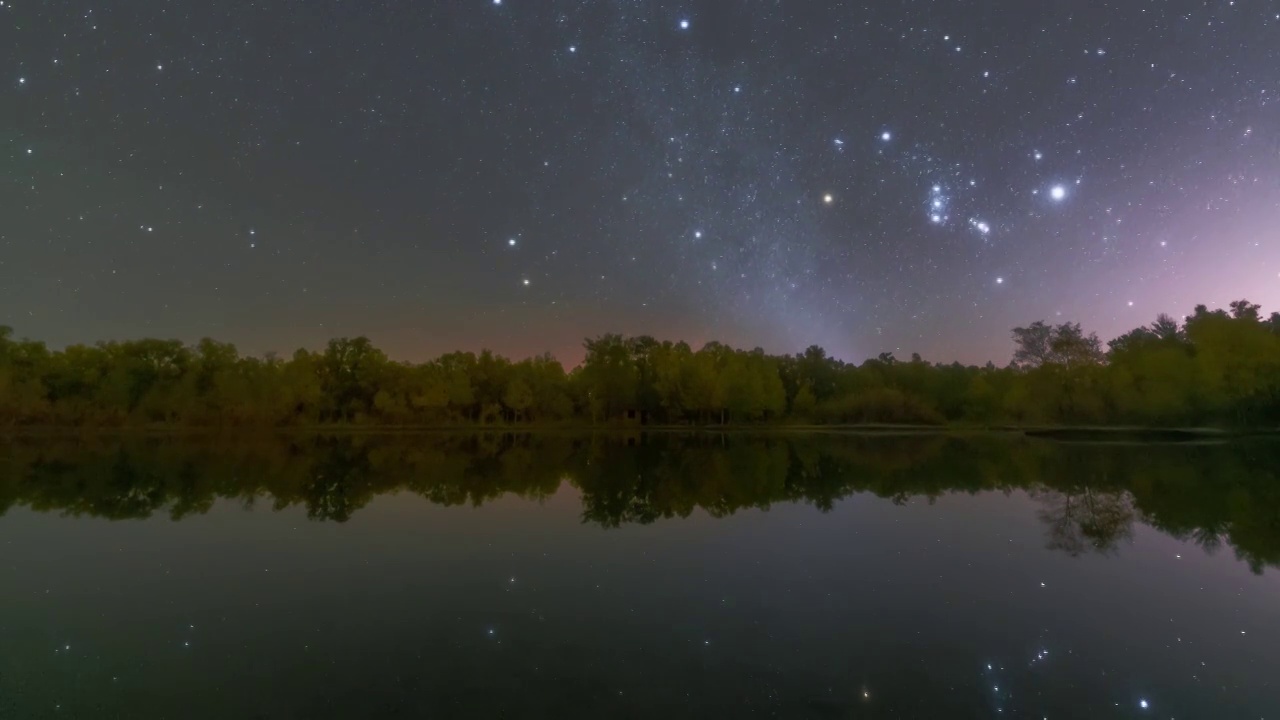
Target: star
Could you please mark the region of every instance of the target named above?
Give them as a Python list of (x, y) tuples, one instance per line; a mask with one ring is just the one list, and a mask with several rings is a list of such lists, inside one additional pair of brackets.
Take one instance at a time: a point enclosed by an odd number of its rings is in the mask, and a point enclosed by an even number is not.
[(889, 131), (885, 131), (881, 133), (880, 138), (882, 141), (887, 142), (891, 140), (892, 136)]
[(1149, 708), (1149, 704), (1147, 700), (1142, 698), (1139, 702), (1139, 707), (1143, 709), (1147, 709)]
[(19, 77), (17, 82), (21, 85), (25, 84), (26, 80), (25, 77)]
[(1051, 198), (1056, 201), (1062, 201), (1066, 196), (1066, 188), (1061, 185), (1056, 185), (1051, 188), (1050, 193)]
[(996, 283), (999, 284), (1003, 284), (1004, 282), (1004, 278), (1002, 277), (997, 277), (996, 279)]
[(529, 286), (530, 284), (530, 280), (526, 278), (522, 280), (522, 284), (525, 286)]
[(694, 236), (697, 240), (698, 239), (702, 238), (703, 233), (699, 230), (698, 230), (694, 232)]
[(511, 247), (515, 247), (517, 244), (517, 240), (514, 238), (510, 238), (507, 242), (508, 246)]
[(571, 53), (576, 53), (577, 49), (576, 46), (569, 46), (568, 51)]
[(834, 198), (832, 194), (828, 193), (823, 196), (823, 202), (826, 204), (831, 204), (834, 202)]
[(679, 20), (679, 27), (683, 30), (687, 30), (690, 26), (690, 22), (686, 19)]

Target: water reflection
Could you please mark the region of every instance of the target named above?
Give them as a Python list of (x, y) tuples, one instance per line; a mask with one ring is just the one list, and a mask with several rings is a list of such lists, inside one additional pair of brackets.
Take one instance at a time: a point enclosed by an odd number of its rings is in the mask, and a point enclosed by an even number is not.
[(1201, 445), (1076, 445), (1000, 437), (856, 437), (825, 435), (751, 437), (740, 435), (649, 435), (638, 441), (607, 437), (492, 434), (480, 435), (289, 437), (255, 442), (148, 438), (77, 440), (22, 439), (0, 444), (0, 515), (12, 507), (121, 520), (166, 514), (176, 520), (209, 511), (216, 501), (232, 499), (249, 506), (268, 502), (275, 510), (302, 505), (314, 521), (345, 522), (379, 494), (409, 492), (441, 505), (480, 505), (508, 493), (534, 500), (549, 498), (565, 481), (581, 492), (583, 521), (607, 527), (685, 517), (699, 509), (715, 517), (780, 503), (803, 502), (825, 511), (850, 494), (869, 493), (899, 503), (951, 493), (1027, 491), (1038, 503), (1047, 547), (1073, 555), (1120, 552), (1139, 522), (1214, 552), (1225, 543), (1257, 574), (1280, 563), (1280, 443), (1260, 441)]

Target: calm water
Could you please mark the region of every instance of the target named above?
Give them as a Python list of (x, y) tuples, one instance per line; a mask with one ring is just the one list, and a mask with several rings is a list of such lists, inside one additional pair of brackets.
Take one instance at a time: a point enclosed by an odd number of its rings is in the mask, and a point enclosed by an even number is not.
[(0, 456), (0, 718), (782, 717), (787, 718), (1280, 718), (1280, 443), (1257, 442), (1209, 445), (1077, 445), (997, 438), (647, 437), (633, 445), (605, 438), (428, 436), (228, 441), (3, 441)]

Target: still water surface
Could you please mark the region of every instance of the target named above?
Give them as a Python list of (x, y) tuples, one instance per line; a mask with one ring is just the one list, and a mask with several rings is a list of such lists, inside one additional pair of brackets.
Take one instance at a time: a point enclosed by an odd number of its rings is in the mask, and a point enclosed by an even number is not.
[(1006, 438), (651, 436), (634, 439), (499, 435), (261, 439), (256, 441), (132, 440), (0, 441), (0, 718), (780, 717), (785, 718), (1280, 718), (1280, 443), (1255, 441), (1208, 445), (1079, 445)]

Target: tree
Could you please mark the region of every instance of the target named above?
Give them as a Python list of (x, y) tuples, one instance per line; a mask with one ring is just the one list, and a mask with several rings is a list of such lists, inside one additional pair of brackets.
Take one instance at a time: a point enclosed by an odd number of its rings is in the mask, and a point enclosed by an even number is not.
[(816, 407), (817, 401), (816, 397), (813, 392), (810, 385), (806, 382), (800, 386), (791, 404), (791, 414), (796, 417), (801, 418), (806, 418), (810, 417)]
[(369, 338), (361, 336), (353, 339), (343, 338), (330, 340), (318, 364), (319, 376), (323, 393), (329, 402), (329, 418), (337, 420), (358, 420), (369, 414), (372, 407), (381, 373), (387, 362), (385, 354), (373, 346)]
[(1234, 319), (1255, 322), (1260, 322), (1260, 306), (1252, 303), (1247, 300), (1242, 299), (1230, 303), (1231, 314)]
[(533, 405), (534, 399), (533, 391), (525, 381), (519, 378), (514, 378), (509, 381), (503, 397), (504, 404), (512, 411), (514, 420), (518, 421), (522, 419), (529, 408)]
[(630, 347), (622, 336), (610, 334), (584, 341), (586, 356), (580, 369), (580, 380), (596, 414), (612, 417), (625, 410), (634, 408), (637, 396), (638, 372), (632, 358)]
[(1051, 345), (1054, 332), (1052, 328), (1042, 321), (1037, 321), (1026, 327), (1015, 328), (1012, 332), (1015, 345), (1014, 361), (1020, 365), (1036, 367), (1052, 362)]
[(1018, 364), (1030, 367), (1037, 367), (1053, 364), (1068, 368), (1100, 364), (1103, 359), (1100, 341), (1094, 333), (1085, 335), (1079, 323), (1065, 323), (1052, 327), (1039, 320), (1025, 328), (1021, 327), (1013, 329), (1013, 337), (1016, 345), (1014, 359)]

